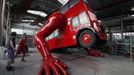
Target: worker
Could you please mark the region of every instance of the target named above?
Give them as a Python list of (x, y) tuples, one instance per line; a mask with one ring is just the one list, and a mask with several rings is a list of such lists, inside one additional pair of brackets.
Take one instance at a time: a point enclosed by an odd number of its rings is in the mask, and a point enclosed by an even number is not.
[(26, 54), (27, 49), (26, 46), (27, 40), (27, 36), (25, 32), (19, 42), (18, 46), (15, 56), (16, 58), (18, 54), (21, 53), (23, 54), (21, 61), (23, 62), (27, 62), (24, 60), (24, 58)]
[(8, 55), (8, 59), (6, 69), (8, 71), (14, 71), (14, 67), (12, 65), (14, 62), (14, 55), (16, 43), (15, 40), (16, 36), (16, 32), (12, 32), (10, 37), (7, 43), (7, 47), (8, 51), (7, 49)]

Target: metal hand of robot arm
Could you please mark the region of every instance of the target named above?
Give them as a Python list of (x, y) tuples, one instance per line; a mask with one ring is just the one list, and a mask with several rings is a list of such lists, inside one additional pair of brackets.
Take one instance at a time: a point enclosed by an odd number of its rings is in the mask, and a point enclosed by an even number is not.
[(39, 75), (45, 75), (43, 74), (47, 75), (51, 75), (52, 71), (54, 75), (67, 75), (67, 73), (65, 69), (66, 65), (62, 63), (57, 59), (53, 57), (52, 56), (50, 52), (49, 46), (47, 44), (45, 40), (46, 37), (48, 36), (57, 29), (60, 28), (65, 25), (66, 21), (66, 18), (61, 13), (57, 12), (56, 12), (52, 14), (48, 19), (44, 26), (37, 34), (35, 37), (35, 42), (36, 46), (43, 58), (43, 62)]

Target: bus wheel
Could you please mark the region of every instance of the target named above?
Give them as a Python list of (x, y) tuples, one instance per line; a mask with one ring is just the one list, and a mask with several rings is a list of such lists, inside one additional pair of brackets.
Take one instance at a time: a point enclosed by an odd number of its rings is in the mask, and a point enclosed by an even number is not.
[(99, 42), (95, 44), (98, 46), (101, 47), (105, 45), (107, 41), (106, 40), (102, 40), (98, 39), (97, 41)]
[(78, 44), (83, 47), (86, 48), (91, 48), (95, 45), (96, 41), (96, 36), (92, 31), (88, 30), (85, 30), (81, 32), (78, 37)]

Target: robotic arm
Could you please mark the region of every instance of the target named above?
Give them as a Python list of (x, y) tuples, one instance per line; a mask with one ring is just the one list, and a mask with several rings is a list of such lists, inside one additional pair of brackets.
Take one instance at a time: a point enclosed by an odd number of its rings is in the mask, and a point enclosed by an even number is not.
[(52, 75), (50, 74), (55, 75), (67, 75), (66, 68), (65, 70), (66, 65), (61, 62), (57, 59), (52, 56), (49, 47), (46, 42), (45, 39), (47, 36), (48, 36), (57, 29), (60, 28), (62, 28), (66, 23), (66, 17), (60, 13), (58, 12), (56, 12), (52, 14), (48, 19), (46, 23), (42, 28), (37, 34), (35, 37), (35, 40), (34, 38), (36, 46), (43, 58), (43, 61), (40, 72), (39, 71), (39, 75)]

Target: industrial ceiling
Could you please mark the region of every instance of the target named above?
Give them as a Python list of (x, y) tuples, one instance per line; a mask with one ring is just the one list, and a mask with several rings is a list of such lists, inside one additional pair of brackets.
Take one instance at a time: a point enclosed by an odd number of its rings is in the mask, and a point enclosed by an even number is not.
[[(133, 18), (134, 10), (134, 0), (89, 0), (90, 4), (90, 5), (95, 12), (96, 16), (97, 14), (98, 19), (102, 20), (102, 24), (106, 27), (120, 27), (122, 20), (123, 22), (123, 24), (128, 25), (132, 25), (132, 27), (133, 27), (134, 23), (134, 16)], [(28, 22), (23, 21), (26, 20), (35, 20), (31, 22), (30, 23), (32, 25), (38, 25), (39, 27), (39, 23), (43, 23), (43, 21), (47, 19), (47, 16), (53, 12), (55, 10), (62, 6), (62, 4), (57, 0), (11, 0), (10, 4), (11, 10), (11, 16), (12, 22), (13, 24), (20, 23), (28, 23)], [(40, 15), (31, 14), (26, 11), (31, 10), (40, 11), (46, 14), (46, 18), (45, 16), (43, 17)], [(133, 28), (131, 28), (131, 31), (134, 31), (134, 28)], [(17, 25), (13, 25), (14, 28)]]

